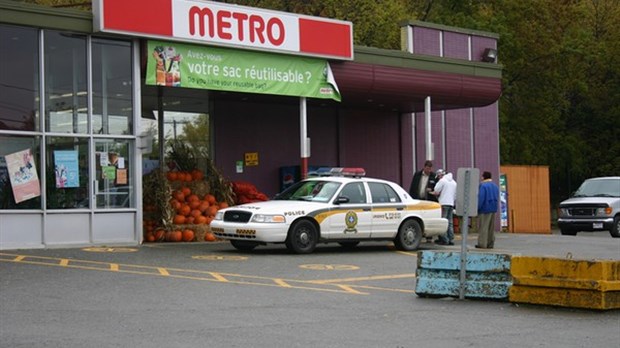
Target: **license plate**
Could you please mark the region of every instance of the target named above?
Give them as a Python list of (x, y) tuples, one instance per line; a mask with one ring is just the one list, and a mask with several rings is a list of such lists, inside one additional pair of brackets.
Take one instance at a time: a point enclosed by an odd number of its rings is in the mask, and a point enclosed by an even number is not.
[(602, 229), (603, 227), (603, 223), (593, 223), (593, 229)]

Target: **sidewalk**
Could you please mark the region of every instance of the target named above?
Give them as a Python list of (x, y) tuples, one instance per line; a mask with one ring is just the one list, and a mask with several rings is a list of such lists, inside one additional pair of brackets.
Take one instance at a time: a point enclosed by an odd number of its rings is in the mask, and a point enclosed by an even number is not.
[[(557, 231), (552, 231), (552, 234), (533, 234), (500, 232), (495, 234), (496, 240), (494, 249), (477, 249), (473, 246), (477, 243), (477, 233), (468, 233), (467, 244), (469, 252), (481, 252), (504, 253), (513, 255), (536, 256), (544, 256), (590, 260), (594, 259), (601, 260), (607, 259), (614, 260), (620, 260), (620, 238), (612, 238), (608, 232), (582, 232), (575, 236), (563, 236)], [(440, 246), (433, 244), (425, 243), (421, 244), (422, 249), (452, 250), (460, 252), (462, 237), (459, 232), (455, 237), (455, 246)]]

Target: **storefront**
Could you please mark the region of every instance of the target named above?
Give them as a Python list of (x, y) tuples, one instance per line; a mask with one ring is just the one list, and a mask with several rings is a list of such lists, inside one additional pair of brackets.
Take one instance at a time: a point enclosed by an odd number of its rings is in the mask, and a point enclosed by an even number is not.
[[(403, 33), (410, 43), (404, 52), (362, 47), (326, 47), (303, 46), (301, 54), (265, 47), (255, 48), (227, 43), (196, 43), (181, 36), (165, 34), (143, 35), (138, 32), (150, 24), (134, 19), (136, 34), (113, 29), (104, 33), (94, 29), (97, 15), (73, 10), (61, 10), (0, 0), (0, 249), (60, 247), (92, 245), (131, 245), (143, 242), (143, 175), (166, 161), (165, 147), (160, 145), (182, 132), (186, 123), (199, 121), (206, 125), (202, 137), (205, 151), (226, 180), (252, 182), (269, 196), (278, 192), (282, 183), (282, 168), (305, 165), (316, 165), (364, 167), (369, 176), (387, 178), (407, 187), (414, 170), (425, 160), (424, 99), (430, 96), (432, 101), (431, 133), (436, 166), (451, 170), (468, 165), (489, 169), (498, 176), (499, 169), (497, 101), (500, 91), (501, 68), (494, 62), (482, 62), (481, 54), (488, 48), (497, 48), (495, 35), (414, 22), (403, 24)], [(243, 60), (224, 65), (251, 69), (261, 62), (289, 57), (291, 61), (302, 61), (301, 56), (326, 63), (332, 74), (334, 91), (322, 85), (323, 97), (305, 93), (316, 88), (291, 92), (290, 84), (284, 91), (243, 91), (243, 87), (260, 88), (258, 74), (233, 88), (225, 88), (226, 80), (219, 81), (221, 87), (175, 84), (174, 59), (164, 63), (170, 76), (157, 76), (157, 65), (148, 65), (158, 47), (194, 50), (195, 58), (191, 72), (188, 64), (178, 70), (183, 77), (208, 68), (199, 59), (210, 52), (229, 52)], [(296, 15), (266, 11), (272, 18), (300, 18)], [(243, 8), (249, 18), (266, 12)], [(305, 82), (303, 75), (291, 75), (285, 79)], [(317, 18), (319, 23), (343, 24)], [(278, 41), (277, 34), (264, 36)], [(183, 59), (191, 61), (187, 51)]]

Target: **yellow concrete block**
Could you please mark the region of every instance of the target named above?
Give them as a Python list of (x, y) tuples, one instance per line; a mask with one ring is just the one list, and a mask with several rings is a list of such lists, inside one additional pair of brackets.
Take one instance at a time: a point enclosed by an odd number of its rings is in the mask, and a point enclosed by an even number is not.
[(578, 260), (543, 257), (521, 256), (513, 256), (511, 262), (511, 273), (514, 285), (533, 286), (553, 288), (559, 288), (593, 290), (604, 292), (613, 291), (620, 291), (620, 261), (606, 260)]
[(620, 309), (620, 292), (603, 292), (594, 290), (574, 289), (567, 289), (513, 285), (509, 290), (509, 301), (513, 303), (521, 303), (558, 306), (565, 307), (602, 310), (615, 309)]

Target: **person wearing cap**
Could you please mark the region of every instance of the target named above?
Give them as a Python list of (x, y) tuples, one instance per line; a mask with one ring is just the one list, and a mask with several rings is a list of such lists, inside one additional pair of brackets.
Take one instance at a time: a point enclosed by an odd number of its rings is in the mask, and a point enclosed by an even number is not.
[(446, 173), (443, 169), (439, 169), (436, 173), (437, 179), (439, 180), (435, 186), (432, 194), (438, 197), (438, 201), (441, 205), (442, 209), (442, 217), (448, 219), (448, 228), (445, 234), (439, 235), (435, 243), (441, 245), (454, 245), (453, 212), (455, 204), (457, 189), (457, 183), (453, 179), (452, 173)]
[(426, 159), (424, 166), (422, 170), (416, 172), (413, 176), (409, 191), (410, 196), (415, 199), (437, 201), (437, 197), (429, 193), (433, 190), (437, 180), (435, 173), (432, 171), (433, 165), (432, 161)]

